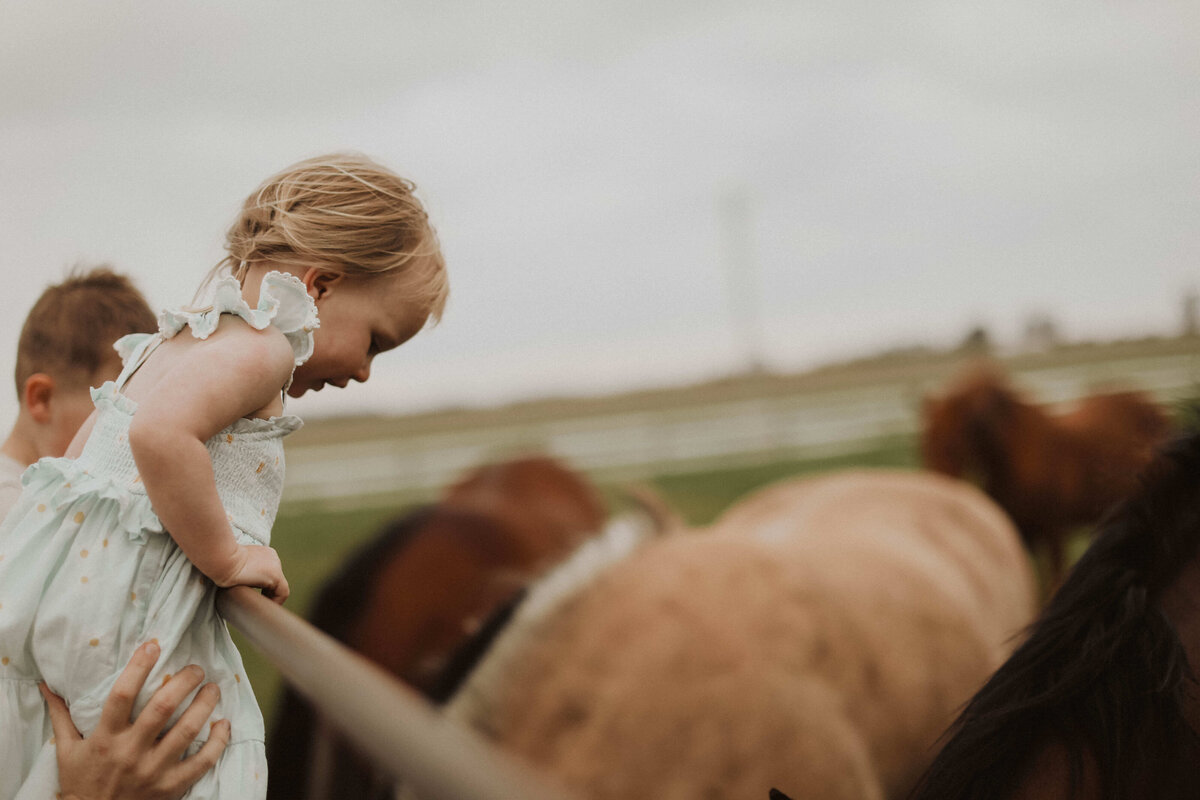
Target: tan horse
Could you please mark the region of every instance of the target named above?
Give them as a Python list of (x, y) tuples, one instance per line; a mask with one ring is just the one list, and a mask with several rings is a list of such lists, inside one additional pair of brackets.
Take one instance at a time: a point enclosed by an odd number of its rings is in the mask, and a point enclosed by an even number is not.
[(938, 397), (925, 400), (921, 446), (924, 466), (949, 475), (973, 479), (1009, 513), (1031, 552), (1044, 552), (1049, 563), (1047, 581), (1051, 589), (1059, 584), (1066, 569), (1066, 539), (1074, 527), (1095, 524), (1106, 510), (1134, 489), (1137, 475), (1172, 430), (1166, 410), (1144, 394), (1134, 392), (1104, 393), (1082, 398), (1071, 412), (1056, 415), (1020, 396), (997, 366), (986, 364), (970, 367)]
[(901, 797), (926, 765), (934, 742), (958, 708), (1006, 657), (1015, 634), (1030, 620), (1034, 605), (1034, 579), (1014, 527), (990, 499), (964, 482), (930, 474), (857, 471), (777, 484), (741, 501), (709, 528), (619, 545), (596, 540), (538, 583), (449, 707), (448, 714), (483, 731), (502, 747), (530, 761), (589, 800), (764, 799), (772, 786), (799, 800), (882, 800)]

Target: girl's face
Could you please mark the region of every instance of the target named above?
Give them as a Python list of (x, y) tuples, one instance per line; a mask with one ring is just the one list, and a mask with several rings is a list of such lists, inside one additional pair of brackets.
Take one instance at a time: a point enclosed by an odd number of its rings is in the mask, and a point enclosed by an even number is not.
[(389, 273), (376, 277), (350, 277), (336, 275), (311, 267), (302, 278), (316, 304), (321, 326), (314, 332), (314, 350), (308, 361), (296, 368), (288, 394), (297, 398), (309, 390), (318, 391), (327, 385), (343, 388), (352, 380), (364, 382), (368, 379), (373, 358), (408, 341), (424, 326), (427, 318), (425, 311), (412, 303), (400, 273)]

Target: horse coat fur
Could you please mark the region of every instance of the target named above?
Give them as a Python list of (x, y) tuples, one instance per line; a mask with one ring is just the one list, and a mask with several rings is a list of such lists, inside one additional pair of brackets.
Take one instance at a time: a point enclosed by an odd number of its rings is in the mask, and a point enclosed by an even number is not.
[[(411, 511), (389, 522), (377, 536), (349, 557), (323, 585), (308, 613), (311, 622), (437, 703), (446, 700), (469, 654), (459, 648), (474, 638), (482, 622), (513, 601), (527, 584), (566, 557), (606, 521), (607, 512), (600, 494), (585, 477), (552, 457), (527, 455), (473, 468), (445, 490), (436, 504)], [(268, 800), (300, 800), (326, 796), (336, 787), (337, 796), (366, 800), (390, 793), (392, 779), (321, 722), (309, 702), (289, 686), (282, 692), (267, 742), (272, 777), (268, 786)]]
[(1147, 394), (1130, 391), (1113, 391), (1081, 397), (1067, 411), (1033, 403), (1016, 390), (1000, 367), (986, 362), (970, 366), (939, 398), (926, 397), (922, 415), (921, 449), (924, 466), (948, 475), (972, 479), (1010, 515), (1032, 553), (1046, 553), (1048, 590), (1059, 584), (1067, 572), (1067, 537), (1080, 526), (1094, 526), (1108, 509), (1135, 490), (1137, 476), (1171, 434), (1172, 424), (1168, 411)]
[[(758, 798), (775, 786), (794, 798), (878, 800), (903, 796), (932, 756), (934, 743), (959, 708), (1004, 659), (1034, 611), (1034, 578), (1014, 527), (992, 501), (964, 482), (930, 474), (857, 471), (775, 485), (744, 499), (708, 529), (674, 533), (618, 552), (599, 548), (598, 568), (588, 571), (574, 558), (539, 584), (451, 703), (446, 713), (477, 728), (502, 747), (548, 772), (585, 799)], [(564, 572), (582, 576), (573, 590), (564, 588)]]

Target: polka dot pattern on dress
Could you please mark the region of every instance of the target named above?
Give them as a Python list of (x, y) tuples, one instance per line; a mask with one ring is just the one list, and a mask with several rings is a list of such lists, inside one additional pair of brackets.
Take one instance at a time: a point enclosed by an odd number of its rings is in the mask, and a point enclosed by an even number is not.
[[(66, 620), (55, 658), (67, 661), (65, 694), (76, 694), (94, 685), (95, 675), (124, 667), (110, 662), (121, 644), (162, 634), (155, 675), (167, 683), (175, 676), (165, 669), (191, 662), (202, 663), (227, 691), (218, 714), (244, 739), (236, 757), (225, 759), (212, 771), (214, 785), (227, 786), (230, 796), (258, 797), (270, 777), (262, 750), (262, 720), (250, 697), (248, 679), (221, 630), (194, 633), (195, 599), (207, 604), (212, 590), (191, 593), (196, 576), (193, 569), (176, 569), (175, 550), (148, 499), (144, 478), (131, 456), (128, 431), (135, 403), (119, 392), (120, 382), (92, 394), (96, 401), (95, 438), (79, 459), (50, 459), (33, 472), (22, 511), (22, 524), (46, 535), (26, 537), (32, 548), (53, 547), (53, 592), (30, 580), (28, 597), (14, 584), (0, 585), (0, 617), (5, 631), (16, 614), (25, 615), (28, 601), (47, 611), (43, 619)], [(282, 438), (299, 427), (300, 419), (286, 414), (272, 419), (242, 420), (203, 442), (212, 462), (216, 490), (239, 543), (268, 544), (283, 482)], [(34, 682), (23, 679), (35, 676), (35, 665), (20, 642), (12, 642), (0, 632), (0, 684), (18, 684), (31, 709), (44, 705)], [(14, 556), (0, 567), (40, 563), (15, 537), (0, 542)], [(50, 774), (29, 796), (47, 800), (64, 791)], [(143, 339), (125, 357), (127, 370), (164, 336)], [(0, 707), (0, 731), (8, 727), (8, 709)], [(30, 744), (45, 745), (40, 724)], [(147, 682), (148, 695), (157, 689), (152, 676)], [(301, 287), (296, 296), (311, 304)]]

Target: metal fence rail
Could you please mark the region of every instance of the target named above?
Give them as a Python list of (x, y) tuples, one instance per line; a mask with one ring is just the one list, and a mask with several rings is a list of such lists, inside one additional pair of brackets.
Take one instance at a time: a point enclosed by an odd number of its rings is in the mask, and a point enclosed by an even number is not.
[(273, 662), (287, 681), (322, 713), (324, 718), (384, 770), (413, 788), (422, 800), (570, 800), (569, 796), (502, 754), (467, 729), (441, 716), (429, 703), (375, 665), (247, 586), (220, 591), (217, 602), (219, 610), (249, 641)]

